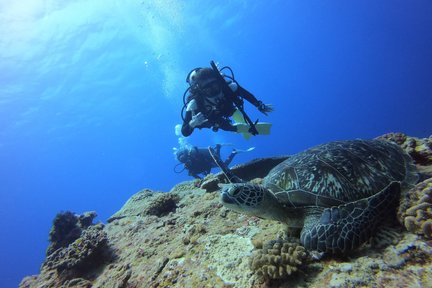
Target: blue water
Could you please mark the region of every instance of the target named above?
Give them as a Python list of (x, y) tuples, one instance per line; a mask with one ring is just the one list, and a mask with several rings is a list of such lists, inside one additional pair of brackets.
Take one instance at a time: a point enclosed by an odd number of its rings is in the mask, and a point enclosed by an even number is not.
[(173, 126), (181, 122), (182, 94), (186, 88), (185, 77), (192, 68), (208, 65), (211, 59), (232, 67), (238, 81), (260, 99), (275, 106), (276, 111), (267, 118), (246, 104), (251, 118), (274, 122), (272, 134), (245, 141), (241, 136), (225, 132), (197, 131), (187, 140), (194, 145), (205, 146), (217, 143), (231, 143), (238, 148), (257, 147), (253, 152), (238, 155), (233, 164), (257, 157), (294, 153), (313, 145), (333, 140), (375, 137), (387, 132), (398, 131), (419, 137), (431, 136), (432, 112), (432, 1), (239, 1), (206, 1), (34, 0), (11, 1), (0, 0), (0, 155), (0, 279), (0, 287), (16, 287), (23, 276), (37, 273), (43, 260), (52, 219), (58, 211), (69, 210), (79, 213), (95, 209), (103, 222), (120, 208), (131, 195), (144, 187), (167, 192), (177, 182), (190, 179), (185, 172), (175, 175), (172, 148), (178, 145)]

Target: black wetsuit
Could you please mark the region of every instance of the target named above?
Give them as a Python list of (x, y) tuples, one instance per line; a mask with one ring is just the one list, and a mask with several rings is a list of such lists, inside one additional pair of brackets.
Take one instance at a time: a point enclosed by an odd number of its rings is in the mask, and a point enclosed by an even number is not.
[[(193, 128), (188, 124), (192, 118), (192, 111), (186, 111), (181, 131), (184, 137), (190, 136), (195, 128), (206, 128), (221, 129), (227, 131), (236, 131), (236, 127), (232, 123), (230, 118), (236, 110), (236, 108), (230, 99), (224, 95), (223, 100), (219, 102), (213, 110), (209, 111), (211, 107), (205, 107), (203, 96), (205, 95), (200, 95), (199, 92), (191, 93), (188, 97), (188, 103), (194, 98), (197, 102), (197, 109), (193, 112), (197, 113), (202, 112), (208, 121)], [(233, 90), (234, 97), (239, 97), (245, 99), (257, 108), (262, 103), (256, 99), (254, 95), (236, 83), (238, 88), (234, 91)]]

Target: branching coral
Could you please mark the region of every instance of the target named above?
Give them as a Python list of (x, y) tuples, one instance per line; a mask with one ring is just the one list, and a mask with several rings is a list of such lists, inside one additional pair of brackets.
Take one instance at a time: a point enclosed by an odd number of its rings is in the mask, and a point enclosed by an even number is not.
[(418, 184), (406, 194), (406, 196), (401, 199), (401, 204), (399, 208), (398, 215), (399, 221), (404, 224), (407, 230), (414, 233), (422, 235), (428, 239), (432, 239), (432, 178), (430, 178)]
[(297, 244), (281, 240), (274, 240), (266, 243), (263, 248), (258, 250), (252, 258), (251, 265), (252, 270), (259, 276), (266, 280), (282, 279), (286, 278), (298, 270), (298, 266), (302, 265), (307, 256), (305, 248)]

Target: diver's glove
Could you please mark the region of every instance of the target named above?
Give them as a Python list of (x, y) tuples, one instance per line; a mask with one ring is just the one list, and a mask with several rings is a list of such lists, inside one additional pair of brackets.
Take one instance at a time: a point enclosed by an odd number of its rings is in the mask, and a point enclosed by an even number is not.
[(260, 112), (266, 115), (268, 115), (267, 113), (274, 111), (273, 106), (270, 104), (265, 104), (261, 101), (258, 101), (258, 105), (257, 107)]
[(204, 115), (203, 113), (199, 112), (198, 114), (194, 115), (190, 121), (189, 122), (189, 126), (193, 128), (199, 126), (208, 121)]

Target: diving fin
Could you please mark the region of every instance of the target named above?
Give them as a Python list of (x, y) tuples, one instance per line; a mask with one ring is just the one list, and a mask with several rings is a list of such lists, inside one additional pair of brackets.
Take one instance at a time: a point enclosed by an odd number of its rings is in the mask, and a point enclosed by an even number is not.
[(235, 152), (238, 153), (244, 153), (252, 151), (256, 148), (255, 147), (251, 147), (245, 150), (235, 149)]
[(232, 116), (232, 117), (236, 124), (237, 123), (247, 124), (241, 112), (239, 111), (241, 110), (236, 109)]
[[(234, 124), (237, 128), (237, 133), (242, 133), (244, 137), (247, 141), (252, 135), (249, 130), (251, 128), (249, 124), (245, 121), (242, 113), (237, 109), (233, 114), (232, 117), (235, 122)], [(258, 131), (258, 135), (269, 135), (272, 124), (267, 122), (259, 122), (254, 125), (257, 131)]]
[(255, 126), (260, 136), (261, 135), (269, 135), (271, 131), (272, 123), (264, 122), (258, 122)]
[[(270, 133), (271, 128), (272, 124), (267, 122), (259, 122), (255, 124), (255, 126), (258, 132), (258, 135), (269, 135)], [(242, 123), (237, 123), (233, 125), (237, 128), (237, 133), (241, 133), (246, 140), (248, 140), (252, 135), (249, 131), (250, 127), (248, 124)]]

